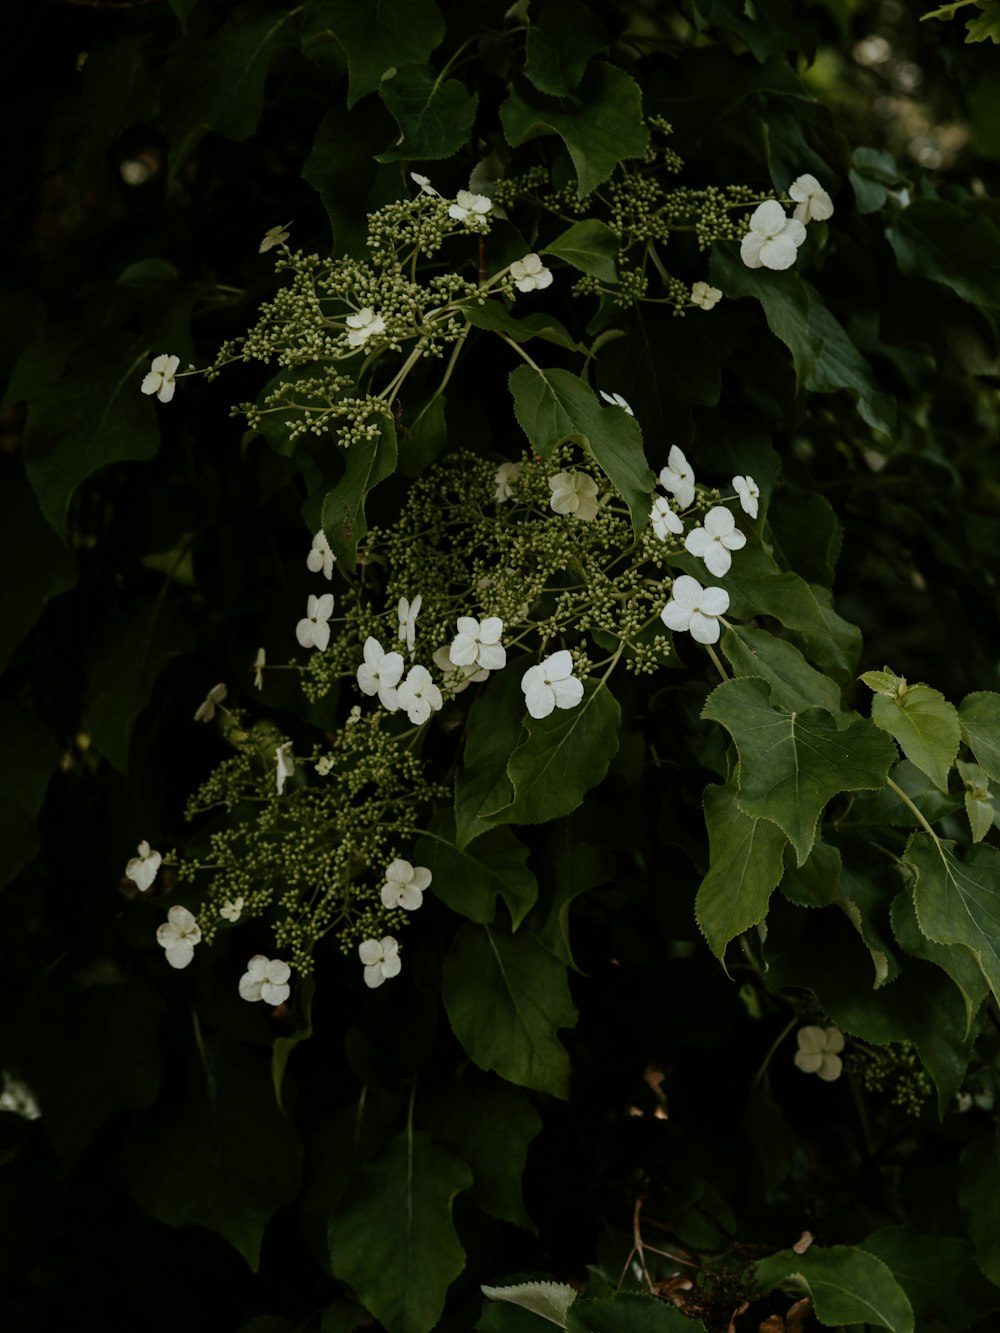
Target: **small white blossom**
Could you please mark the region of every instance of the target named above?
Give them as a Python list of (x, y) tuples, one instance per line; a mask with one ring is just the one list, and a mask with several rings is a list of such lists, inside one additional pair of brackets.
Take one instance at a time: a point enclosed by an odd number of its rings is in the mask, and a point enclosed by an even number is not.
[(401, 963), (398, 953), (398, 943), (394, 937), (386, 936), (380, 941), (373, 939), (367, 939), (360, 944), (358, 950), (360, 959), (364, 967), (364, 983), (371, 988), (378, 988), (388, 979), (397, 976), (401, 969)]
[(824, 190), (815, 176), (807, 173), (798, 177), (789, 188), (789, 195), (797, 204), (792, 215), (794, 219), (804, 224), (814, 220), (825, 221), (833, 215), (834, 207), (830, 195)]
[(449, 646), (445, 645), (437, 649), (432, 655), (432, 659), (443, 674), (445, 685), (454, 696), (463, 691), (472, 683), (479, 683), (489, 678), (489, 669), (481, 668), (475, 663), (458, 666), (451, 659)]
[(654, 499), (651, 512), (651, 523), (655, 536), (661, 541), (666, 541), (668, 534), (681, 535), (684, 530), (683, 522), (672, 508), (668, 499), (662, 496)]
[(259, 245), (258, 253), (262, 254), (289, 240), (289, 233), (287, 229), (292, 223), (276, 225), (266, 232)]
[(313, 536), (312, 547), (307, 557), (307, 567), (310, 572), (317, 573), (322, 572), (326, 580), (332, 580), (333, 566), (336, 560), (324, 531), (322, 529)]
[(188, 909), (180, 905), (176, 905), (170, 908), (167, 921), (159, 926), (156, 932), (157, 942), (164, 948), (167, 964), (176, 969), (182, 969), (188, 966), (193, 959), (194, 947), (202, 939), (202, 933), (196, 919)]
[(728, 592), (718, 587), (703, 588), (697, 580), (687, 575), (682, 575), (674, 579), (671, 598), (661, 612), (661, 619), (666, 627), (676, 632), (689, 631), (695, 640), (703, 644), (715, 644), (720, 636), (719, 618), (728, 610), (730, 598)]
[(266, 664), (266, 652), (264, 647), (260, 647), (257, 651), (253, 664), (252, 669), (254, 673), (254, 685), (256, 689), (263, 690), (263, 671)]
[(334, 594), (327, 593), (320, 597), (310, 594), (308, 598), (306, 617), (298, 622), (296, 628), (296, 636), (300, 645), (305, 648), (314, 647), (324, 652), (329, 644), (330, 636), (329, 620), (333, 613), (334, 605)]
[(553, 281), (552, 271), (544, 266), (539, 255), (531, 253), (511, 263), (510, 272), (518, 291), (524, 293), (547, 288)]
[(239, 995), (245, 1000), (252, 1002), (263, 1000), (267, 1005), (276, 1006), (284, 1003), (290, 995), (290, 987), (288, 983), (290, 968), (287, 963), (279, 959), (269, 960), (265, 955), (255, 955), (248, 962), (247, 970), (239, 980)]
[(769, 200), (759, 205), (749, 220), (749, 230), (742, 238), (740, 252), (742, 261), (748, 267), (755, 269), (766, 267), (772, 270), (786, 270), (794, 264), (798, 247), (805, 241), (806, 229), (802, 222), (786, 216), (780, 203), (774, 200)]
[(578, 519), (585, 521), (594, 520), (598, 511), (598, 486), (594, 479), (587, 473), (576, 471), (572, 472), (560, 472), (549, 478), (548, 484), (552, 493), (549, 506), (559, 515), (572, 515)]
[(681, 509), (685, 509), (693, 503), (695, 496), (695, 475), (682, 450), (676, 446), (672, 446), (668, 456), (668, 465), (662, 469), (659, 475), (659, 481), (665, 490), (674, 495)]
[(694, 305), (708, 311), (714, 308), (722, 298), (723, 294), (721, 290), (703, 281), (698, 281), (693, 284), (691, 294), (691, 300)]
[(288, 778), (292, 777), (295, 772), (295, 765), (293, 755), (293, 743), (290, 741), (276, 746), (276, 783), (278, 794), (283, 794), (285, 784)]
[(196, 711), (193, 718), (194, 721), (207, 723), (214, 719), (217, 704), (221, 704), (227, 696), (227, 686), (223, 683), (219, 683), (210, 690)]
[(370, 337), (382, 334), (385, 330), (385, 324), (381, 315), (377, 315), (371, 308), (365, 307), (356, 314), (347, 316), (346, 321), (349, 330), (347, 337), (349, 347), (356, 348), (362, 346)]
[(841, 1074), (843, 1066), (840, 1054), (844, 1048), (844, 1036), (838, 1028), (831, 1026), (824, 1028), (810, 1025), (800, 1028), (797, 1034), (798, 1049), (794, 1057), (795, 1066), (805, 1073), (814, 1073), (823, 1081), (835, 1081)]
[(163, 354), (153, 359), (150, 370), (145, 376), (141, 385), (141, 393), (148, 395), (155, 394), (161, 402), (167, 403), (173, 398), (175, 390), (175, 375), (180, 363), (179, 357)]
[(516, 480), (520, 472), (520, 464), (512, 462), (506, 462), (498, 466), (495, 476), (495, 498), (498, 503), (502, 503), (513, 498), (514, 494), (511, 484)]
[(717, 577), (723, 577), (731, 567), (732, 559), (731, 552), (744, 548), (747, 538), (735, 525), (735, 521), (729, 509), (717, 505), (705, 515), (704, 525), (690, 530), (685, 539), (685, 547), (691, 554), (703, 559), (710, 573)]
[(237, 922), (242, 914), (243, 907), (245, 906), (245, 900), (241, 895), (234, 900), (227, 899), (219, 909), (219, 916), (232, 923)]
[(412, 725), (421, 725), (428, 720), (433, 711), (439, 711), (443, 705), (442, 695), (427, 669), (419, 664), (410, 669), (405, 680), (397, 687), (396, 696), (399, 706), (405, 710)]
[(630, 405), (621, 395), (616, 392), (609, 394), (603, 390), (599, 390), (600, 397), (604, 399), (608, 404), (619, 407), (628, 415), (634, 417), (634, 412)]
[(506, 665), (506, 651), (500, 642), (503, 631), (503, 621), (498, 617), (487, 617), (482, 622), (472, 617), (458, 617), (457, 622), (457, 634), (450, 647), (450, 660), (456, 666), (461, 667), (475, 664), (489, 671), (501, 670)]
[(583, 683), (572, 675), (573, 665), (569, 650), (560, 650), (528, 669), (522, 677), (521, 688), (524, 693), (529, 714), (536, 719), (547, 717), (556, 707), (566, 709), (574, 707), (581, 701), (584, 691)]
[(385, 652), (379, 641), (370, 636), (365, 641), (363, 652), (364, 660), (357, 672), (357, 680), (359, 687), (365, 695), (370, 696), (377, 694), (382, 705), (390, 711), (396, 711), (399, 706), (396, 687), (403, 673), (404, 663), (402, 655), (397, 652)]
[(746, 514), (752, 519), (756, 519), (758, 515), (758, 503), (760, 492), (758, 487), (752, 476), (745, 476), (739, 475), (732, 478), (732, 484), (739, 498), (741, 507)]
[(384, 906), (389, 909), (400, 907), (408, 911), (418, 909), (422, 904), (424, 891), (429, 887), (432, 877), (431, 871), (424, 867), (415, 867), (407, 861), (396, 858), (385, 871), (385, 880), (381, 889), (381, 898)]
[(432, 186), (428, 177), (411, 171), (409, 176), (419, 188), (422, 193), (432, 197), (440, 197), (439, 192)]
[(463, 222), (475, 224), (492, 208), (492, 201), (488, 197), (465, 190), (459, 190), (456, 197), (456, 201), (449, 206), (448, 212), (450, 217)]
[(133, 881), (142, 892), (148, 891), (152, 885), (162, 861), (162, 856), (158, 851), (152, 850), (149, 843), (143, 839), (138, 846), (138, 856), (130, 859), (126, 866), (125, 873), (126, 877)]
[(37, 1099), (29, 1086), (6, 1071), (0, 1071), (0, 1085), (3, 1089), (0, 1093), (0, 1111), (16, 1114), (27, 1120), (35, 1120), (41, 1117), (42, 1112)]
[(361, 720), (361, 709), (359, 705), (353, 705), (349, 713), (344, 726), (350, 726), (355, 724)]
[(422, 602), (422, 596), (419, 594), (411, 601), (404, 597), (401, 597), (398, 604), (398, 640), (405, 642), (407, 649), (412, 656), (415, 646), (415, 621), (420, 610)]

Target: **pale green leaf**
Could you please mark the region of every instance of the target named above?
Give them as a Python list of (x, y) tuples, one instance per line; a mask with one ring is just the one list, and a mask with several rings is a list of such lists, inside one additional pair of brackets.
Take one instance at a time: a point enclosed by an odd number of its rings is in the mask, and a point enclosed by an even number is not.
[(914, 1333), (914, 1316), (909, 1300), (888, 1266), (881, 1259), (858, 1248), (840, 1245), (824, 1248), (813, 1245), (802, 1255), (786, 1250), (758, 1263), (755, 1269), (756, 1282), (764, 1291), (778, 1287), (811, 1297), (818, 1320), (828, 1326), (864, 1323), (886, 1328), (895, 1333)]
[(577, 1296), (577, 1290), (568, 1284), (533, 1281), (503, 1287), (481, 1286), (482, 1293), (491, 1300), (509, 1302), (547, 1319), (561, 1328), (565, 1328), (567, 1310)]
[(383, 163), (437, 160), (452, 156), (468, 141), (475, 115), (479, 95), (470, 92), (458, 79), (441, 80), (430, 65), (407, 64), (399, 67), (391, 77), (384, 78), (379, 89), (381, 98), (397, 122), (400, 132), (399, 140), (392, 148), (378, 155), (378, 160)]
[(959, 708), (959, 718), (964, 742), (969, 746), (980, 765), (992, 779), (1000, 781), (1000, 693), (984, 691), (970, 694), (964, 698)]
[(883, 690), (873, 695), (871, 714), (873, 722), (897, 741), (908, 759), (930, 777), (941, 791), (947, 792), (949, 774), (957, 755), (960, 738), (959, 714), (940, 692), (922, 684), (903, 687), (892, 696)]
[(597, 219), (587, 219), (571, 226), (548, 244), (543, 252), (561, 259), (583, 272), (587, 273), (606, 283), (617, 284), (618, 279), (616, 265), (620, 247), (619, 240), (606, 224)]
[(1000, 45), (1000, 0), (977, 0), (983, 11), (978, 16), (967, 19), (966, 24), (966, 43), (972, 43), (983, 42), (988, 40), (995, 44)]
[(966, 850), (964, 859), (959, 859), (956, 843), (937, 839), (927, 832), (913, 834), (903, 859), (916, 874), (914, 901), (918, 923), (923, 933), (932, 943), (966, 945), (974, 954), (994, 996), (1000, 1000), (1000, 852), (982, 842)]

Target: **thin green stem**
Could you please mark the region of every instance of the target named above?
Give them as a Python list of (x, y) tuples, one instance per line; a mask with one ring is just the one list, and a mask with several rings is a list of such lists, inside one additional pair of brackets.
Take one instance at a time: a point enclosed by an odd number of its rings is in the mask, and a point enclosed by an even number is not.
[(887, 784), (897, 795), (915, 816), (922, 827), (934, 840), (936, 845), (939, 841), (938, 837), (931, 826), (922, 813), (911, 799), (905, 792), (893, 779), (887, 778)]

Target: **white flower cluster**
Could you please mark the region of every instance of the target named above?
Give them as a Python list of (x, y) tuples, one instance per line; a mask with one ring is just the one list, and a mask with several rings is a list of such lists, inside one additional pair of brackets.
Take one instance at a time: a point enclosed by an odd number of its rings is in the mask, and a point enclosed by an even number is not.
[(806, 238), (806, 223), (813, 220), (824, 221), (833, 215), (832, 199), (813, 175), (807, 173), (798, 177), (789, 188), (789, 196), (797, 205), (791, 218), (787, 217), (781, 204), (776, 200), (768, 200), (760, 204), (749, 219), (749, 229), (741, 241), (740, 253), (743, 264), (753, 269), (764, 267), (774, 270), (786, 270), (795, 263), (798, 249)]

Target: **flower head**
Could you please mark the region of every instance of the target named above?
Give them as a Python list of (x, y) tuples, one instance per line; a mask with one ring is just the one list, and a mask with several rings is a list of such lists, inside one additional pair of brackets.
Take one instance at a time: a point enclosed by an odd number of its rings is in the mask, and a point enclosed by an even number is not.
[(492, 206), (492, 201), (488, 197), (465, 190), (459, 190), (456, 197), (456, 201), (449, 206), (448, 213), (450, 217), (478, 227), (482, 218), (489, 212)]
[(219, 909), (219, 916), (232, 923), (237, 922), (241, 915), (245, 902), (244, 897), (240, 896), (233, 900), (227, 899)]
[(490, 674), (488, 669), (479, 667), (475, 662), (460, 666), (455, 664), (451, 659), (449, 646), (445, 645), (434, 651), (431, 658), (443, 674), (445, 686), (455, 695), (468, 688), (469, 684), (486, 680)]
[(753, 269), (764, 267), (774, 270), (785, 270), (794, 264), (798, 248), (805, 240), (806, 230), (802, 222), (786, 216), (780, 203), (774, 200), (768, 200), (759, 205), (749, 220), (749, 230), (742, 238), (740, 252), (744, 265)]
[(789, 188), (789, 195), (797, 204), (793, 214), (794, 219), (804, 224), (812, 220), (825, 221), (833, 215), (834, 207), (830, 195), (824, 190), (815, 176), (808, 173), (798, 176)]
[(411, 171), (409, 176), (419, 188), (423, 194), (433, 197), (440, 197), (439, 192), (432, 186), (428, 177)]
[(676, 446), (672, 446), (668, 456), (668, 465), (662, 469), (659, 475), (659, 481), (665, 490), (674, 495), (681, 509), (685, 509), (693, 503), (695, 496), (695, 475), (682, 450)]
[(760, 494), (759, 488), (753, 478), (748, 475), (744, 476), (740, 475), (732, 477), (732, 484), (739, 498), (741, 507), (746, 514), (752, 519), (756, 519), (758, 515), (758, 502)]
[(263, 690), (263, 671), (266, 664), (266, 652), (264, 647), (260, 647), (257, 651), (252, 667), (254, 674), (254, 685), (256, 689)]
[(42, 1110), (35, 1095), (29, 1086), (6, 1071), (0, 1071), (0, 1111), (15, 1114), (29, 1120), (41, 1118)]
[(325, 532), (321, 529), (313, 536), (312, 547), (307, 557), (307, 567), (310, 572), (317, 573), (322, 572), (326, 580), (331, 580), (336, 557), (329, 544)]
[(572, 515), (580, 520), (589, 521), (596, 517), (598, 510), (598, 486), (594, 479), (587, 473), (576, 471), (558, 473), (549, 478), (548, 482), (551, 492), (550, 506), (558, 515)]
[(366, 696), (377, 694), (382, 705), (390, 711), (396, 711), (399, 706), (396, 687), (402, 675), (404, 666), (403, 657), (397, 652), (385, 652), (378, 640), (369, 635), (365, 642), (363, 650), (364, 660), (357, 672), (358, 686)]
[(521, 688), (524, 693), (529, 714), (535, 719), (547, 717), (556, 707), (566, 709), (574, 707), (581, 701), (584, 691), (583, 683), (572, 674), (573, 664), (569, 650), (560, 650), (528, 669), (522, 677)]
[(385, 324), (381, 315), (377, 315), (371, 308), (365, 307), (353, 315), (347, 316), (345, 321), (348, 328), (347, 340), (350, 347), (355, 348), (362, 346), (370, 337), (382, 334), (385, 330)]
[(439, 711), (443, 705), (442, 695), (427, 669), (419, 664), (412, 667), (396, 691), (397, 704), (404, 709), (411, 724), (421, 725), (428, 720), (433, 711)]
[(252, 1002), (263, 1000), (267, 1005), (276, 1006), (282, 1004), (288, 999), (290, 992), (288, 981), (290, 974), (290, 966), (281, 959), (268, 960), (265, 955), (255, 955), (249, 960), (246, 971), (241, 978), (239, 984), (239, 994), (245, 1000)]
[(164, 948), (167, 964), (176, 969), (182, 969), (189, 965), (193, 958), (194, 946), (202, 939), (202, 933), (196, 919), (188, 909), (180, 905), (176, 905), (170, 908), (167, 921), (159, 926), (156, 933), (157, 942)]
[(681, 535), (684, 529), (682, 521), (672, 508), (668, 499), (661, 496), (654, 499), (651, 511), (651, 523), (655, 536), (661, 541), (666, 541), (668, 534)]
[(422, 904), (424, 891), (429, 887), (432, 877), (431, 871), (424, 867), (415, 867), (407, 861), (397, 858), (386, 869), (384, 882), (381, 889), (381, 898), (384, 906), (389, 909), (400, 907), (406, 910), (417, 910)]
[(140, 387), (143, 394), (151, 395), (155, 394), (161, 402), (167, 403), (173, 398), (175, 390), (175, 375), (181, 360), (175, 356), (163, 354), (153, 359), (150, 370), (145, 376)]
[(296, 636), (300, 646), (307, 648), (314, 647), (324, 652), (329, 644), (330, 636), (329, 620), (333, 613), (334, 605), (334, 594), (327, 593), (320, 597), (310, 594), (307, 601), (307, 615), (296, 624)]
[(402, 596), (398, 604), (398, 640), (405, 642), (407, 649), (412, 656), (415, 646), (415, 621), (420, 610), (422, 602), (422, 595), (418, 594), (412, 601)]
[(705, 517), (704, 524), (691, 530), (685, 538), (685, 548), (692, 554), (703, 559), (710, 573), (717, 577), (723, 577), (731, 567), (732, 559), (731, 552), (742, 548), (746, 543), (746, 537), (735, 525), (735, 521), (729, 509), (719, 506), (711, 509)]
[(544, 266), (540, 257), (534, 253), (530, 253), (510, 264), (510, 273), (518, 291), (525, 293), (546, 288), (553, 282), (552, 271)]
[(217, 704), (221, 704), (227, 696), (227, 686), (223, 683), (219, 683), (211, 689), (197, 709), (193, 717), (194, 721), (207, 723), (214, 719)]
[(487, 617), (482, 622), (472, 617), (458, 617), (457, 622), (457, 633), (450, 647), (450, 659), (453, 665), (462, 667), (475, 664), (489, 671), (501, 670), (506, 664), (506, 651), (500, 642), (503, 631), (503, 621), (498, 617)]
[(398, 943), (394, 937), (386, 936), (380, 941), (373, 939), (367, 939), (360, 944), (358, 950), (360, 959), (364, 967), (364, 983), (371, 988), (378, 988), (388, 979), (397, 976), (402, 968), (399, 956)]
[(520, 464), (513, 462), (506, 462), (498, 466), (495, 476), (495, 498), (498, 503), (502, 503), (513, 498), (514, 494), (511, 484), (516, 480), (520, 472)]
[(292, 223), (287, 223), (274, 226), (266, 232), (259, 245), (258, 253), (262, 254), (277, 246), (286, 242), (289, 238), (289, 233), (287, 229)]
[(797, 1034), (798, 1049), (794, 1058), (795, 1066), (803, 1072), (814, 1073), (824, 1081), (835, 1081), (841, 1074), (843, 1067), (840, 1053), (844, 1048), (844, 1036), (838, 1028), (831, 1026), (824, 1028), (811, 1025), (800, 1028)]
[(692, 304), (709, 312), (722, 298), (723, 294), (721, 290), (703, 281), (697, 281), (692, 285), (691, 298)]
[(716, 587), (703, 588), (697, 580), (687, 575), (681, 575), (674, 580), (671, 597), (661, 613), (661, 619), (666, 627), (676, 632), (689, 631), (696, 641), (705, 644), (715, 644), (720, 636), (718, 617), (722, 616), (729, 607), (729, 594), (723, 589)]
[(126, 865), (125, 876), (134, 882), (142, 892), (148, 891), (152, 885), (162, 861), (162, 856), (158, 851), (152, 850), (149, 843), (143, 839), (138, 846), (138, 855), (130, 859)]
[(628, 415), (634, 417), (634, 412), (630, 405), (621, 395), (616, 392), (609, 394), (603, 390), (599, 390), (600, 397), (605, 400), (608, 404), (619, 407)]
[(278, 794), (283, 794), (285, 784), (288, 778), (294, 776), (295, 768), (293, 753), (293, 743), (289, 741), (276, 746), (276, 782)]

